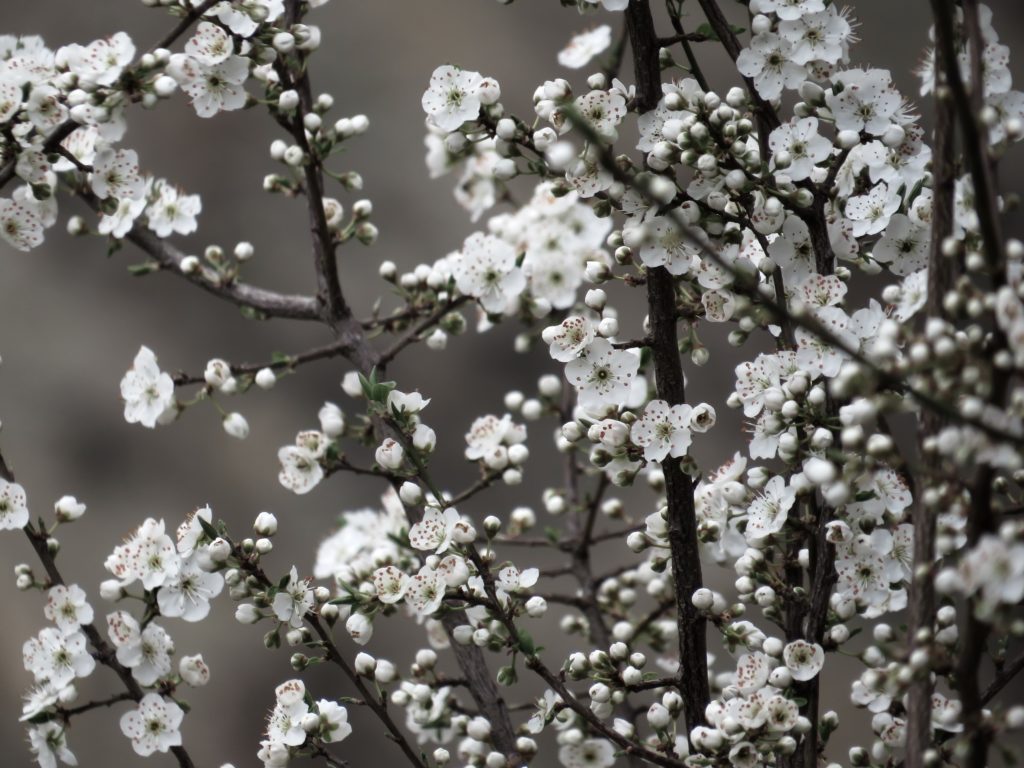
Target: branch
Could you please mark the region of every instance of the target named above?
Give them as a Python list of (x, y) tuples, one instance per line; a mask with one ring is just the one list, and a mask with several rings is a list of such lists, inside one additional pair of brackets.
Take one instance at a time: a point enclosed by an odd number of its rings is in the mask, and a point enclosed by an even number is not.
[(445, 315), (469, 301), (469, 297), (461, 296), (454, 299), (450, 299), (444, 305), (440, 306), (420, 323), (410, 330), (400, 339), (379, 355), (377, 364), (382, 370), (403, 350), (408, 346), (421, 340), (421, 334), (437, 325)]
[(191, 9), (171, 31), (163, 38), (150, 48), (150, 52), (159, 48), (168, 48), (183, 34), (188, 30), (193, 23), (201, 18), (206, 12), (221, 0), (204, 0), (201, 4)]
[(319, 320), (316, 300), (307, 296), (283, 294), (239, 282), (220, 283), (209, 279), (203, 269), (188, 275), (181, 270), (181, 262), (187, 255), (170, 243), (141, 227), (135, 225), (125, 238), (158, 261), (162, 269), (171, 271), (204, 290), (237, 305), (255, 310), (266, 316), (304, 320)]
[(981, 705), (986, 705), (1007, 685), (1022, 671), (1024, 671), (1024, 653), (1021, 653), (1000, 671), (1000, 674), (989, 685), (981, 695)]
[[(936, 46), (955, 105), (975, 192), (975, 204), (986, 256), (995, 288), (1003, 282), (1003, 260), (996, 188), (993, 169), (987, 154), (986, 132), (979, 125), (979, 113), (982, 100), (981, 63), (982, 49), (977, 1), (967, 0), (963, 3), (965, 26), (969, 36), (972, 79), (972, 92), (968, 94), (961, 77), (955, 43), (954, 4), (949, 0), (931, 0), (935, 22)], [(973, 600), (964, 608), (960, 629), (960, 650), (956, 667), (956, 681), (961, 700), (967, 750), (962, 764), (967, 768), (982, 768), (986, 765), (990, 735), (984, 727), (978, 671), (986, 649), (990, 627), (974, 617)], [(967, 549), (974, 548), (982, 535), (994, 529), (992, 509), (992, 482), (995, 476), (992, 466), (982, 465), (971, 486), (971, 507), (967, 522)], [(1004, 373), (994, 369), (990, 404), (1002, 403), (1009, 380)]]
[(952, 93), (963, 138), (963, 151), (967, 158), (975, 193), (974, 206), (978, 214), (979, 226), (984, 244), (985, 256), (994, 275), (999, 274), (1004, 264), (998, 207), (998, 192), (992, 165), (988, 156), (987, 130), (980, 123), (980, 113), (983, 102), (983, 89), (981, 56), (984, 46), (980, 33), (977, 0), (963, 0), (965, 24), (970, 38), (970, 50), (972, 81), (969, 94), (961, 77), (955, 42), (954, 19), (954, 3), (950, 0), (931, 0), (935, 23), (936, 46), (946, 81)]
[(710, 90), (710, 86), (701, 68), (690, 43), (690, 36), (684, 32), (680, 16), (682, 9), (682, 0), (679, 0), (679, 4), (674, 10), (671, 6), (671, 0), (666, 0), (666, 8), (672, 25), (677, 34), (678, 41), (681, 43), (689, 65), (690, 72), (696, 80), (702, 91), (706, 92)]
[[(409, 743), (402, 732), (392, 718), (383, 700), (370, 691), (363, 680), (348, 663), (337, 648), (331, 633), (321, 622), (319, 614), (313, 611), (308, 611), (303, 615), (306, 622), (317, 636), (326, 652), (327, 659), (339, 668), (355, 687), (363, 699), (362, 703), (370, 708), (387, 729), (391, 738), (400, 748), (410, 763), (417, 768), (427, 768), (426, 764)], [(253, 577), (266, 589), (275, 585), (258, 564), (242, 551), (241, 547), (232, 542), (233, 554), (240, 564), (242, 569)]]
[[(691, 598), (695, 591), (703, 586), (692, 477), (684, 472), (676, 459), (662, 462), (668, 508), (667, 512), (673, 576), (675, 587), (679, 641), (679, 670), (676, 684), (682, 697), (688, 732), (704, 723), (704, 712), (710, 699), (707, 664), (706, 620), (693, 604)], [(664, 266), (647, 270), (647, 296), (651, 343), (658, 396), (671, 405), (685, 404), (685, 388), (677, 337), (675, 282)], [(658, 46), (648, 0), (632, 0), (626, 11), (626, 20), (629, 31), (638, 83), (638, 110), (649, 111), (656, 106), (660, 92), (660, 71), (658, 63)]]
[[(933, 178), (932, 226), (928, 270), (928, 294), (925, 318), (941, 316), (943, 299), (956, 277), (955, 261), (942, 253), (944, 240), (952, 233), (955, 173), (953, 158), (955, 139), (955, 116), (952, 99), (943, 91), (947, 87), (937, 47), (934, 56), (936, 121), (933, 136), (932, 172)], [(936, 516), (915, 493), (911, 516), (914, 532), (913, 564), (908, 616), (908, 655), (920, 647), (928, 647), (931, 637), (923, 645), (918, 639), (918, 631), (933, 627), (935, 608), (934, 575)], [(908, 691), (906, 768), (925, 768), (924, 754), (931, 746), (931, 703), (933, 684), (930, 673), (915, 676)], [(945, 424), (945, 420), (935, 413), (928, 411), (922, 414), (920, 442), (938, 433)], [(944, 34), (936, 27), (936, 35)]]
[[(69, 716), (81, 711), (102, 706), (108, 706), (122, 700), (141, 701), (145, 694), (129, 670), (117, 660), (115, 651), (105, 640), (93, 623), (81, 625), (81, 629), (94, 649), (96, 660), (113, 671), (121, 681), (127, 691), (123, 694), (106, 701), (96, 702), (70, 710), (58, 710), (59, 713)], [(44, 529), (38, 531), (29, 523), (23, 530), (35, 552), (46, 573), (51, 585), (63, 585), (65, 582), (47, 545), (48, 535)], [(194, 764), (186, 749), (182, 746), (171, 747), (171, 751), (181, 768), (194, 768)], [(14, 475), (0, 453), (0, 476), (9, 482), (15, 482)]]
[(66, 721), (76, 715), (80, 714), (103, 707), (109, 707), (124, 701), (134, 700), (131, 692), (124, 692), (105, 699), (91, 701), (84, 704), (69, 708), (58, 708), (57, 713)]
[[(323, 177), (320, 159), (310, 146), (303, 121), (305, 115), (313, 112), (313, 103), (305, 56), (302, 52), (295, 52), (295, 76), (285, 61), (280, 60), (274, 64), (284, 86), (293, 88), (298, 92), (300, 105), (290, 120), (290, 131), (293, 139), (302, 150), (305, 157), (303, 166), (310, 231), (318, 286), (317, 297), (325, 320), (334, 328), (342, 320), (351, 316), (351, 311), (342, 294), (333, 241), (327, 222), (323, 202)], [(287, 0), (286, 23), (291, 26), (302, 18), (301, 0)]]
[[(230, 371), (233, 376), (253, 374), (265, 368), (276, 371), (285, 370), (290, 370), (307, 363), (342, 355), (347, 347), (347, 342), (341, 340), (278, 360), (261, 363), (246, 363), (230, 365)], [(184, 386), (195, 384), (205, 383), (205, 376), (182, 373), (178, 373), (173, 378), (175, 386)]]
[[(150, 52), (158, 48), (166, 48), (173, 44), (191, 25), (219, 0), (204, 0), (204, 2), (188, 13), (165, 37), (150, 48)], [(69, 119), (56, 128), (44, 141), (41, 150), (43, 154), (51, 154), (56, 151), (63, 141), (79, 128), (79, 124)], [(0, 172), (0, 189), (6, 186), (15, 175), (16, 157), (6, 164)]]

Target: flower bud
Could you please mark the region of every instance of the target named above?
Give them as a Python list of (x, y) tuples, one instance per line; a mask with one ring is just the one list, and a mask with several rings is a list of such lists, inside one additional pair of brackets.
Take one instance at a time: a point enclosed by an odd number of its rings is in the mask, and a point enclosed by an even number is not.
[(373, 627), (372, 623), (366, 615), (359, 613), (354, 613), (347, 619), (345, 627), (354, 642), (360, 645), (364, 645), (371, 639), (373, 632)]
[(222, 423), (225, 431), (228, 435), (241, 440), (248, 437), (250, 429), (248, 423), (242, 414), (236, 412), (232, 412), (225, 417)]
[(76, 498), (72, 496), (65, 495), (58, 500), (55, 504), (55, 511), (58, 522), (70, 522), (78, 519), (86, 512), (86, 505), (78, 502)]
[(272, 536), (277, 532), (278, 526), (278, 522), (275, 516), (271, 512), (264, 511), (259, 513), (254, 523), (254, 528), (255, 532), (262, 536)]
[(384, 468), (390, 470), (396, 470), (401, 466), (404, 458), (404, 450), (401, 445), (391, 438), (386, 438), (380, 446), (376, 449), (375, 458), (378, 464)]
[(208, 683), (210, 675), (210, 671), (200, 654), (190, 656), (185, 656), (180, 659), (179, 666), (179, 674), (184, 682), (193, 687), (201, 687)]
[(238, 622), (244, 624), (254, 624), (260, 620), (261, 614), (255, 606), (249, 603), (242, 603), (236, 608), (235, 617)]
[(369, 654), (361, 651), (356, 657), (354, 663), (357, 674), (368, 677), (372, 675), (377, 665), (377, 660)]

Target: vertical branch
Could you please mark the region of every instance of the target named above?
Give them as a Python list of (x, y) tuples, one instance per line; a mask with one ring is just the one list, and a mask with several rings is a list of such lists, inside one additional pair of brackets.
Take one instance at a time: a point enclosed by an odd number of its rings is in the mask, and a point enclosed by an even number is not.
[[(341, 292), (341, 280), (334, 251), (334, 242), (327, 221), (327, 213), (324, 209), (324, 176), (322, 162), (313, 151), (307, 139), (303, 117), (314, 112), (305, 56), (301, 51), (296, 51), (296, 71), (292, 74), (285, 62), (279, 62), (278, 70), (284, 84), (293, 86), (299, 95), (299, 108), (291, 120), (290, 131), (306, 159), (302, 169), (305, 184), (307, 205), (309, 212), (309, 230), (312, 242), (313, 260), (316, 271), (316, 295), (324, 320), (339, 337), (351, 336), (354, 361), (359, 368), (373, 368), (377, 355), (360, 355), (368, 349), (367, 345), (357, 343), (362, 336), (362, 331), (352, 317), (352, 311)], [(285, 24), (294, 25), (301, 17), (301, 0), (288, 0)]]
[(700, 88), (705, 92), (710, 90), (710, 86), (697, 60), (692, 47), (683, 28), (681, 20), (682, 2), (673, 8), (672, 0), (666, 0), (666, 7), (672, 26), (678, 36), (688, 62), (690, 72), (696, 80)]
[(998, 206), (998, 195), (994, 171), (988, 153), (987, 133), (980, 122), (980, 112), (983, 101), (983, 83), (980, 78), (982, 47), (976, 0), (964, 0), (965, 25), (971, 37), (970, 56), (978, 61), (970, 66), (978, 79), (972, 82), (970, 94), (961, 76), (956, 49), (954, 22), (954, 4), (952, 0), (931, 0), (935, 23), (936, 46), (942, 69), (952, 94), (963, 139), (962, 145), (968, 164), (974, 188), (976, 210), (986, 258), (994, 277), (998, 278), (998, 274), (1004, 265)]
[[(935, 73), (935, 123), (933, 143), (933, 182), (932, 225), (928, 272), (928, 294), (925, 318), (941, 317), (943, 296), (952, 286), (956, 276), (955, 261), (942, 255), (943, 242), (952, 232), (955, 175), (952, 160), (955, 142), (955, 116), (951, 96), (939, 63), (936, 50)], [(936, 525), (935, 514), (922, 503), (920, 498), (916, 498), (911, 514), (914, 531), (913, 567), (908, 616), (908, 655), (932, 642), (930, 635), (935, 609), (935, 595), (933, 573)], [(930, 673), (924, 671), (911, 682), (908, 698), (906, 768), (925, 768), (924, 752), (931, 746), (931, 699), (933, 687)], [(929, 410), (921, 415), (920, 443), (938, 433), (946, 421), (940, 414)], [(918, 637), (922, 630), (929, 630), (927, 640)]]
[[(678, 461), (669, 459), (663, 463), (668, 509), (669, 538), (676, 599), (680, 662), (677, 685), (684, 703), (684, 712), (688, 731), (703, 723), (705, 709), (710, 698), (707, 666), (706, 621), (692, 604), (692, 594), (703, 585), (694, 500), (693, 479), (682, 470)], [(678, 346), (675, 290), (673, 278), (662, 266), (647, 270), (647, 289), (651, 342), (658, 395), (671, 405), (685, 403), (685, 386)], [(658, 45), (648, 0), (632, 0), (626, 10), (626, 21), (632, 47), (637, 83), (637, 106), (642, 113), (656, 107), (660, 92), (660, 70), (658, 62)]]
[[(975, 193), (974, 206), (977, 214), (984, 252), (994, 290), (1005, 282), (1005, 262), (1003, 257), (995, 173), (988, 151), (986, 133), (980, 121), (980, 111), (983, 101), (982, 62), (982, 41), (976, 0), (963, 0), (964, 25), (969, 41), (971, 88), (968, 92), (961, 76), (956, 48), (953, 3), (949, 0), (931, 0), (935, 23), (936, 46), (954, 103)], [(986, 649), (991, 627), (975, 618), (973, 601), (969, 600), (962, 610), (960, 626), (960, 647), (956, 670), (956, 683), (961, 700), (967, 748), (963, 763), (966, 768), (985, 768), (991, 734), (983, 726), (982, 699), (978, 674)], [(979, 468), (971, 485), (971, 507), (966, 526), (966, 550), (975, 547), (981, 536), (994, 530), (995, 522), (992, 506), (994, 471), (987, 463)], [(1005, 372), (991, 366), (991, 387), (988, 400), (990, 405), (1001, 406), (1005, 399), (1009, 380)], [(1005, 346), (1005, 338), (998, 332), (994, 334), (997, 347)]]

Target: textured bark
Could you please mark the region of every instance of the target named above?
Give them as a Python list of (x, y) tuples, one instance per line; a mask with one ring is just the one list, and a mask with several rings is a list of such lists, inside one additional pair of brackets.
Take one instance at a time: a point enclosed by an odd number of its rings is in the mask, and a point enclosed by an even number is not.
[[(694, 486), (692, 478), (682, 471), (678, 461), (669, 459), (662, 464), (667, 496), (669, 537), (676, 602), (680, 660), (678, 687), (684, 703), (684, 714), (688, 731), (704, 723), (704, 712), (710, 698), (707, 667), (706, 621), (692, 604), (692, 594), (703, 585), (694, 501)], [(677, 336), (674, 278), (662, 267), (647, 270), (647, 290), (652, 349), (658, 397), (673, 405), (685, 403), (685, 387)], [(660, 69), (658, 61), (658, 45), (648, 0), (632, 0), (626, 12), (626, 21), (632, 48), (637, 82), (637, 105), (641, 112), (653, 109), (660, 98)]]

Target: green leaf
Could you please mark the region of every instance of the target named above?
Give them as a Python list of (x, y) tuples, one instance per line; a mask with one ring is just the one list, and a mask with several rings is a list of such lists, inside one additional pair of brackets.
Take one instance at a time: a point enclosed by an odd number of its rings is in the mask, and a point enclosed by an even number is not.
[(537, 651), (536, 646), (530, 634), (524, 629), (520, 629), (518, 633), (518, 644), (521, 651), (525, 654), (529, 656), (535, 655)]
[(245, 319), (252, 320), (265, 320), (269, 317), (264, 313), (257, 309), (249, 306), (240, 306), (240, 312)]
[(719, 39), (709, 23), (704, 23), (698, 26), (695, 32), (696, 34), (701, 35), (712, 41), (718, 41)]
[(358, 379), (365, 397), (372, 402), (373, 399), (372, 394), (374, 385), (376, 384), (376, 368), (372, 368), (369, 377), (364, 376), (362, 373), (358, 373)]
[[(160, 270), (160, 265), (154, 261), (149, 261), (137, 264), (128, 265), (127, 270), (134, 276), (144, 276)], [(108, 251), (108, 256), (114, 252), (112, 251)]]
[(203, 531), (211, 540), (218, 538), (220, 534), (212, 524), (199, 515), (198, 514), (194, 516), (199, 523)]

